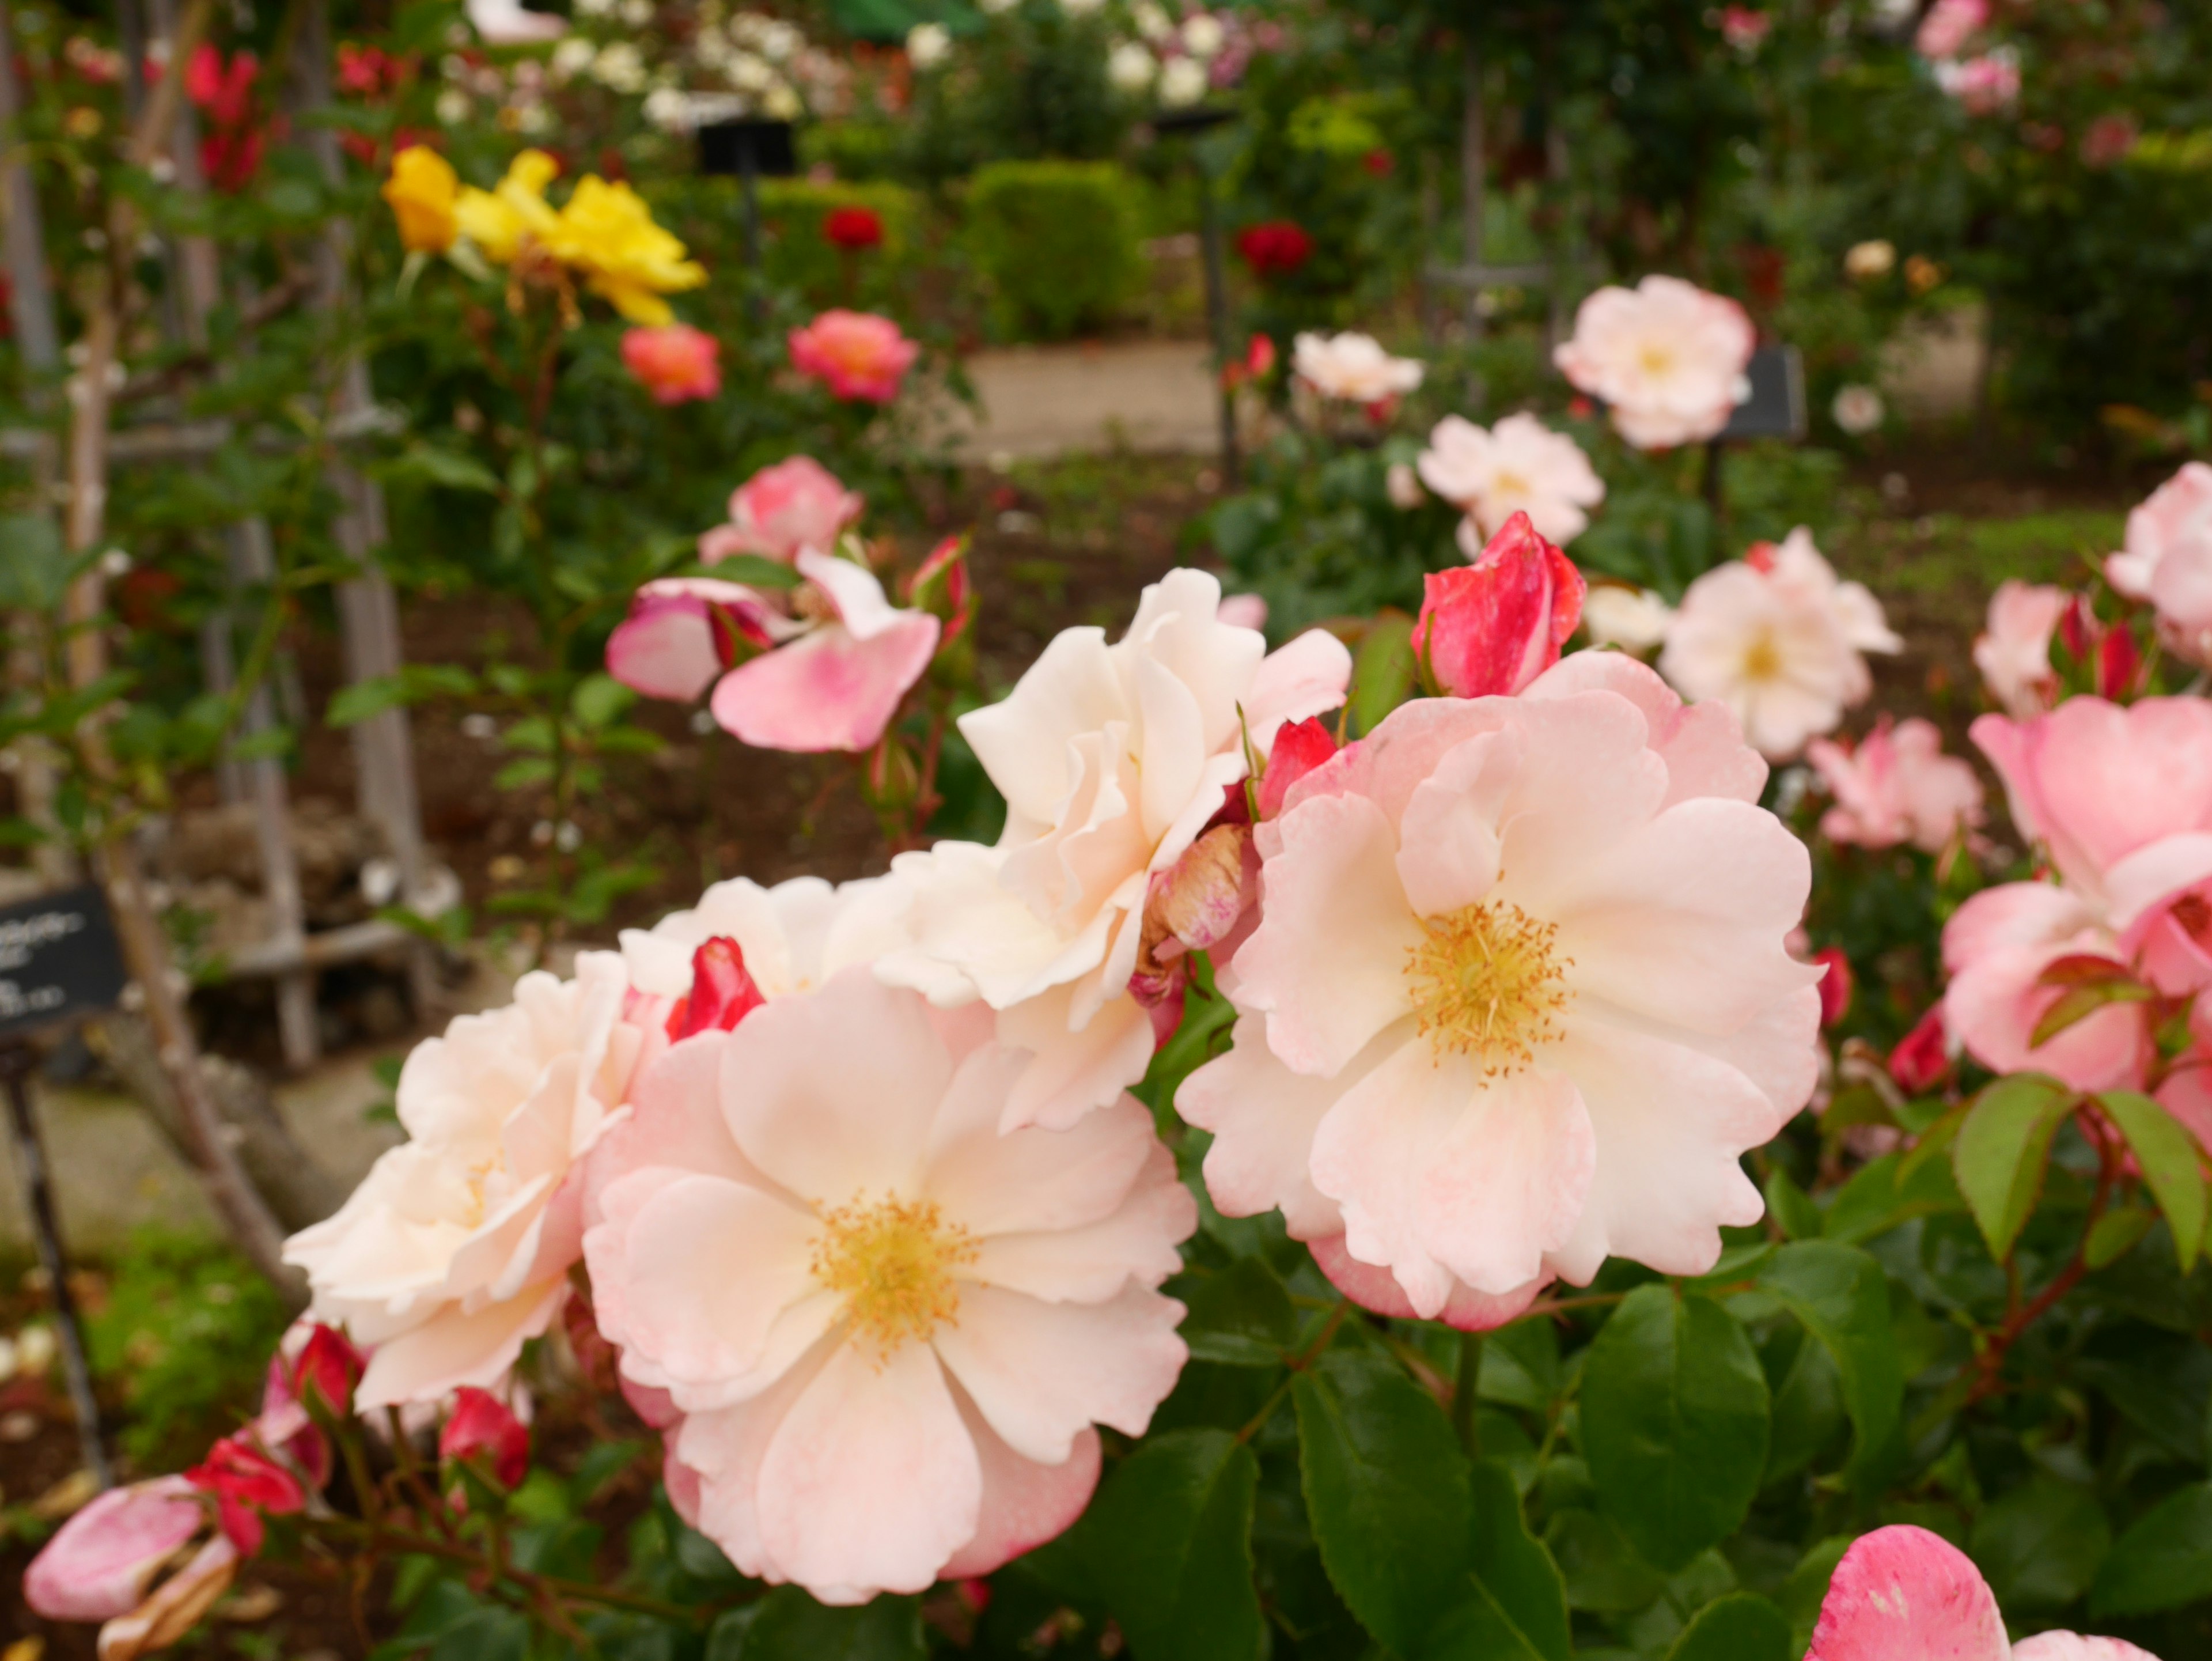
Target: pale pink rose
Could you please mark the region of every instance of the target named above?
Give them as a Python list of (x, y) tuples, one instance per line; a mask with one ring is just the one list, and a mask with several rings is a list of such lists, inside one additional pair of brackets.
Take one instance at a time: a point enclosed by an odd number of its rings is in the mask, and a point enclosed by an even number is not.
[(1264, 598), (1255, 594), (1240, 593), (1224, 595), (1217, 611), (1218, 620), (1227, 625), (1256, 630), (1264, 630), (1269, 608)]
[(1822, 833), (1837, 843), (1882, 849), (1908, 842), (1929, 854), (1942, 853), (1964, 830), (1978, 829), (1984, 818), (1984, 791), (1969, 763), (1942, 753), (1942, 734), (1929, 721), (1914, 717), (1892, 727), (1887, 717), (1853, 749), (1826, 739), (1814, 739), (1806, 753), (1836, 801), (1820, 822)]
[(1996, 1598), (1972, 1560), (1941, 1536), (1916, 1526), (1899, 1524), (1876, 1530), (1856, 1539), (1837, 1566), (1817, 1621), (1805, 1661), (2157, 1661), (2144, 1652), (2119, 1640), (2047, 1632), (2011, 1646)]
[(1413, 648), (1434, 684), (1450, 696), (1465, 697), (1517, 693), (1559, 660), (1561, 648), (1578, 623), (1586, 584), (1579, 570), (1565, 555), (1532, 528), (1526, 515), (1516, 514), (1481, 552), (1474, 565), (1425, 575), (1424, 602), (1413, 634)]
[(127, 1614), (140, 1604), (160, 1570), (209, 1521), (209, 1512), (192, 1485), (182, 1475), (167, 1475), (108, 1490), (75, 1513), (42, 1548), (22, 1576), (23, 1597), (33, 1611), (48, 1620), (82, 1622), (104, 1621)]
[(794, 560), (822, 616), (803, 634), (732, 669), (716, 685), (708, 706), (717, 723), (743, 741), (758, 747), (799, 752), (865, 751), (879, 741), (906, 694), (921, 678), (935, 653), (943, 625), (933, 614), (892, 607), (874, 575), (854, 562), (806, 549)]
[(1613, 647), (1634, 654), (1643, 654), (1663, 643), (1675, 613), (1657, 593), (1613, 583), (1593, 586), (1584, 596), (1580, 624), (1592, 646)]
[(811, 457), (797, 455), (759, 471), (732, 493), (729, 502), (729, 522), (703, 533), (699, 542), (701, 561), (710, 564), (735, 554), (755, 554), (789, 564), (802, 549), (833, 552), (842, 532), (860, 519), (866, 503)]
[(721, 386), (718, 339), (702, 331), (680, 323), (656, 328), (633, 328), (624, 332), (621, 350), (626, 368), (658, 403), (666, 405), (714, 398)]
[(703, 1034), (672, 1048), (641, 1080), (631, 1133), (608, 1146), (601, 1217), (585, 1240), (599, 1318), (629, 1384), (665, 1397), (672, 1494), (744, 1573), (846, 1604), (988, 1572), (1063, 1530), (1085, 1507), (1100, 1469), (1097, 1423), (1140, 1436), (1185, 1361), (1178, 1305), (1153, 1289), (1182, 1266), (1176, 1245), (1195, 1226), (1195, 1208), (1146, 1110), (1127, 1096), (1065, 1131), (1000, 1130), (1005, 1100), (1024, 1062), (996, 1043), (985, 1011), (942, 1012), (855, 969), (753, 1011), (732, 1032)]
[[(903, 878), (887, 876), (835, 885), (814, 877), (795, 878), (766, 890), (741, 877), (709, 886), (696, 906), (665, 916), (648, 931), (623, 930), (620, 941), (635, 986), (657, 1004), (647, 1020), (663, 1019), (675, 1001), (691, 991), (695, 952), (714, 938), (734, 941), (759, 995), (772, 1000), (813, 989), (847, 968), (869, 964), (910, 945), (914, 890)], [(1062, 1129), (1091, 1110), (1107, 1104), (1143, 1077), (1154, 1051), (1153, 1033), (1145, 1012), (1125, 995), (1110, 1001), (1078, 1031), (1069, 1028), (1070, 989), (1060, 986), (996, 1013), (1000, 1041), (1033, 1057), (1007, 1099), (1007, 1130), (1034, 1123)], [(956, 983), (946, 996), (955, 1004), (973, 995)]]
[(1553, 544), (1565, 545), (1589, 526), (1588, 510), (1603, 501), (1605, 488), (1574, 439), (1552, 431), (1533, 415), (1520, 413), (1505, 417), (1487, 430), (1455, 415), (1439, 421), (1418, 462), (1420, 477), (1429, 489), (1469, 515), (1459, 532), (1462, 548), (1473, 560), (1516, 512), (1526, 513), (1537, 532)]
[(623, 1019), (630, 990), (622, 958), (613, 952), (580, 952), (573, 980), (536, 970), (517, 981), (514, 1003), (489, 1013), (464, 1015), (410, 1053), (397, 1087), (397, 1112), (410, 1140), (384, 1154), (337, 1214), (292, 1237), (283, 1256), (307, 1274), (316, 1317), (343, 1327), (356, 1343), (374, 1350), (355, 1397), (359, 1409), (435, 1401), (464, 1384), (491, 1389), (510, 1372), (525, 1342), (543, 1333), (562, 1305), (580, 1244), (583, 1159), (622, 1104), (643, 1035)]
[(1054, 638), (1005, 701), (961, 718), (960, 729), (1009, 806), (1005, 830), (994, 849), (952, 841), (896, 859), (893, 870), (915, 886), (915, 946), (887, 958), (878, 971), (945, 1004), (975, 996), (1004, 1011), (1057, 989), (1066, 1001), (1067, 1031), (1079, 1033), (1128, 986), (1141, 946), (1143, 910), (1154, 874), (1170, 870), (1224, 806), (1225, 793), (1247, 777), (1249, 757), (1267, 757), (1281, 727), (1341, 704), (1350, 677), (1350, 654), (1333, 636), (1312, 630), (1270, 654), (1260, 633), (1221, 622), (1219, 583), (1204, 572), (1178, 569), (1145, 589), (1130, 630), (1110, 647), (1097, 627), (1071, 628)]
[(1862, 584), (1840, 582), (1801, 527), (1778, 549), (1762, 545), (1751, 558), (1709, 570), (1691, 585), (1668, 629), (1658, 666), (1674, 688), (1692, 701), (1723, 700), (1734, 710), (1752, 745), (1773, 760), (1796, 755), (1810, 738), (1834, 730), (1846, 709), (1863, 702), (1873, 690), (1863, 653), (1898, 651), (1902, 642), (1887, 628), (1878, 603)]
[(1992, 696), (2014, 717), (2026, 719), (2051, 706), (2058, 683), (2049, 657), (2052, 637), (2072, 599), (2063, 589), (2010, 579), (2002, 582), (1990, 600), (1985, 632), (1978, 637), (1972, 649), (1973, 660)]
[(1938, 62), (1934, 67), (1937, 86), (1957, 100), (1967, 113), (1978, 116), (1992, 115), (2008, 110), (2017, 100), (2021, 85), (2018, 53), (2010, 46), (2001, 46), (1969, 59)]
[(1387, 405), (1419, 387), (1425, 370), (1418, 360), (1393, 356), (1371, 336), (1348, 332), (1331, 336), (1310, 332), (1298, 333), (1294, 340), (1293, 368), (1296, 374), (1324, 398), (1371, 406)]
[(1584, 1284), (1616, 1253), (1673, 1274), (1703, 1274), (1718, 1257), (1721, 1227), (1757, 1221), (1763, 1204), (1737, 1162), (1803, 1105), (1818, 1074), (1819, 970), (1792, 960), (1784, 941), (1801, 917), (1811, 877), (1805, 846), (1756, 802), (1766, 770), (1719, 705), (1685, 708), (1648, 668), (1613, 653), (1568, 657), (1516, 697), (1417, 700), (1291, 788), (1281, 815), (1258, 826), (1264, 897), (1261, 924), (1219, 979), (1239, 1013), (1231, 1052), (1195, 1072), (1178, 1092), (1177, 1110), (1215, 1136), (1204, 1171), (1215, 1204), (1233, 1217), (1277, 1208), (1340, 1286), (1369, 1305), (1480, 1327), (1511, 1316), (1553, 1276)]
[(2104, 569), (2107, 580), (2122, 595), (2154, 605), (2160, 633), (2168, 648), (2199, 667), (2212, 663), (2212, 465), (2192, 460), (2129, 514), (2124, 551), (2108, 557)]
[(1937, 0), (1921, 22), (1914, 43), (1920, 54), (1931, 60), (1948, 60), (1959, 56), (1972, 36), (1989, 23), (1989, 0)]
[(823, 381), (836, 398), (886, 405), (896, 398), (906, 374), (921, 355), (919, 345), (905, 338), (894, 320), (875, 314), (835, 308), (821, 313), (808, 326), (790, 332), (787, 341), (792, 364), (801, 375)]
[(1751, 320), (1740, 304), (1671, 276), (1646, 276), (1634, 290), (1607, 285), (1588, 296), (1578, 308), (1574, 335), (1554, 350), (1554, 363), (1578, 390), (1607, 402), (1616, 429), (1628, 443), (1643, 449), (1667, 448), (1711, 438), (1724, 429), (1734, 410), (1750, 392), (1746, 373), (1757, 338)]

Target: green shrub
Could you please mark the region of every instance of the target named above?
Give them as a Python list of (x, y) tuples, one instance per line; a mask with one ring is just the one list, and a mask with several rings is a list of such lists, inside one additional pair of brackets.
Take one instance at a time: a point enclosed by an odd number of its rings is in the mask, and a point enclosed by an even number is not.
[[(922, 245), (922, 208), (915, 192), (890, 183), (820, 183), (798, 179), (764, 180), (758, 186), (763, 229), (763, 256), (769, 278), (776, 286), (799, 292), (813, 305), (881, 305), (901, 289), (918, 261)], [(884, 239), (881, 246), (850, 254), (830, 244), (824, 232), (825, 222), (832, 212), (843, 208), (862, 208), (873, 213), (882, 224)]]
[(1141, 277), (1140, 210), (1133, 181), (1112, 163), (1039, 161), (995, 162), (977, 172), (968, 191), (967, 235), (976, 266), (991, 288), (996, 322), (1006, 334), (1061, 338), (1104, 321), (1131, 296)]

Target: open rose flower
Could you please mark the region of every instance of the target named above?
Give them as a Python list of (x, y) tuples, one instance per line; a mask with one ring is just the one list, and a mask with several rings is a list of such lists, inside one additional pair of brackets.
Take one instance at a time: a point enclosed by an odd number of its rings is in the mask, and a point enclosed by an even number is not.
[(787, 338), (791, 363), (801, 376), (822, 381), (836, 399), (887, 405), (897, 397), (906, 374), (920, 356), (920, 346), (904, 337), (896, 324), (886, 317), (835, 307), (818, 315), (805, 327), (792, 331)]
[(1455, 415), (1439, 421), (1418, 462), (1420, 478), (1434, 493), (1458, 507), (1468, 516), (1459, 530), (1462, 549), (1474, 559), (1516, 513), (1525, 513), (1537, 532), (1549, 541), (1564, 546), (1588, 527), (1589, 509), (1603, 501), (1605, 489), (1580, 447), (1566, 435), (1554, 433), (1532, 414), (1520, 413), (1504, 417), (1487, 430)]
[(2106, 578), (2118, 593), (2155, 607), (2161, 637), (2173, 652), (2198, 666), (2212, 665), (2212, 465), (2191, 461), (2130, 514), (2124, 551), (2112, 555), (2104, 564)]
[(586, 1247), (602, 1331), (622, 1349), (622, 1372), (665, 1426), (670, 1496), (747, 1573), (842, 1604), (988, 1572), (1066, 1529), (1087, 1503), (1100, 1469), (1097, 1423), (1139, 1436), (1183, 1365), (1180, 1305), (1153, 1289), (1176, 1270), (1196, 1210), (1145, 1109), (1127, 1097), (1064, 1131), (1000, 1131), (1004, 1100), (1024, 1062), (995, 1044), (985, 1011), (942, 1013), (855, 970), (672, 1048), (640, 1083), (635, 1130), (618, 1144)]
[(1748, 558), (1709, 570), (1691, 585), (1668, 631), (1659, 667), (1671, 684), (1692, 701), (1721, 700), (1734, 709), (1750, 743), (1772, 760), (1795, 756), (1810, 738), (1835, 729), (1845, 709), (1863, 701), (1873, 689), (1864, 653), (1898, 651), (1903, 643), (1887, 626), (1877, 600), (1857, 582), (1840, 582), (1802, 527), (1778, 547), (1762, 544)]
[(1836, 802), (1821, 820), (1821, 832), (1834, 842), (1879, 849), (1908, 843), (1930, 854), (1943, 852), (1961, 831), (1977, 829), (1984, 817), (1983, 789), (1968, 762), (1942, 754), (1942, 735), (1931, 722), (1916, 717), (1892, 727), (1887, 717), (1854, 748), (1821, 739), (1809, 743), (1806, 754)]
[(1350, 654), (1330, 635), (1311, 630), (1271, 654), (1259, 633), (1219, 621), (1220, 585), (1210, 574), (1180, 569), (1145, 590), (1128, 632), (1112, 646), (1097, 627), (1072, 628), (1055, 637), (1004, 702), (961, 718), (960, 729), (1009, 806), (1005, 830), (995, 848), (952, 841), (894, 861), (894, 871), (914, 886), (914, 946), (887, 958), (878, 971), (946, 1005), (976, 996), (1001, 1011), (1054, 994), (1062, 1000), (1066, 1031), (1083, 1032), (1103, 1010), (1127, 1011), (1120, 1000), (1139, 961), (1144, 910), (1154, 875), (1170, 870), (1216, 818), (1248, 772), (1248, 756), (1267, 757), (1280, 727), (1340, 704), (1350, 677)]
[(1349, 332), (1331, 336), (1302, 332), (1294, 339), (1292, 365), (1295, 374), (1322, 397), (1370, 406), (1384, 406), (1419, 387), (1425, 372), (1419, 360), (1393, 356), (1371, 336)]
[(1470, 566), (1426, 575), (1425, 598), (1412, 637), (1414, 652), (1436, 685), (1454, 697), (1467, 697), (1516, 693), (1559, 660), (1562, 646), (1577, 625), (1586, 584), (1572, 561), (1532, 527), (1526, 515), (1515, 514)]
[(1685, 708), (1648, 668), (1615, 654), (1569, 657), (1516, 698), (1415, 701), (1290, 788), (1282, 815), (1260, 825), (1263, 919), (1220, 979), (1238, 1012), (1232, 1050), (1194, 1073), (1178, 1092), (1177, 1110), (1215, 1135), (1204, 1170), (1215, 1204), (1233, 1217), (1278, 1208), (1336, 1283), (1368, 1307), (1480, 1328), (1512, 1317), (1554, 1275), (1585, 1284), (1611, 1253), (1674, 1274), (1703, 1274), (1718, 1257), (1721, 1226), (1755, 1222), (1763, 1203), (1737, 1162), (1802, 1106), (1816, 1079), (1820, 970), (1794, 961), (1784, 943), (1801, 917), (1811, 877), (1805, 846), (1756, 802), (1767, 770), (1720, 705)]
[(1664, 643), (1674, 611), (1657, 593), (1615, 583), (1604, 583), (1589, 588), (1584, 597), (1579, 624), (1592, 646), (1612, 647), (1633, 654), (1644, 654)]
[(752, 554), (789, 564), (802, 550), (833, 552), (842, 532), (860, 519), (866, 502), (810, 456), (799, 454), (760, 470), (733, 491), (728, 503), (728, 522), (703, 533), (698, 545), (701, 561), (711, 564), (738, 554)]
[(635, 380), (660, 405), (668, 405), (714, 398), (721, 386), (718, 339), (690, 326), (678, 323), (658, 328), (633, 328), (623, 334), (621, 349), (623, 363)]
[(2063, 589), (2009, 579), (2000, 584), (1990, 601), (1985, 630), (1974, 642), (1972, 658), (1991, 694), (2009, 715), (2024, 720), (2051, 706), (2058, 682), (2050, 658), (2052, 638), (2072, 599)]
[(1941, 61), (1935, 64), (1935, 78), (1939, 88), (1956, 100), (1968, 115), (1990, 116), (2003, 113), (2017, 103), (2021, 84), (2020, 62), (2015, 48), (2002, 46), (1970, 58)]
[(525, 1342), (544, 1332), (564, 1299), (580, 1244), (581, 1161), (621, 1105), (642, 1035), (622, 1019), (629, 985), (618, 954), (581, 952), (572, 980), (535, 970), (516, 983), (514, 1003), (488, 1013), (463, 1015), (409, 1055), (397, 1089), (397, 1112), (410, 1140), (384, 1154), (337, 1214), (292, 1237), (284, 1260), (307, 1272), (317, 1317), (342, 1324), (355, 1342), (374, 1350), (355, 1396), (360, 1409), (434, 1401), (465, 1384), (489, 1388), (511, 1370)]
[(799, 595), (799, 618), (787, 617), (757, 590), (712, 579), (665, 579), (645, 585), (608, 642), (608, 673), (646, 695), (689, 702), (713, 685), (709, 711), (722, 728), (756, 747), (799, 752), (866, 751), (880, 739), (908, 691), (920, 680), (936, 651), (943, 625), (933, 615), (892, 606), (873, 574), (849, 560), (804, 549), (793, 562), (806, 581)]
[(1920, 22), (1914, 45), (1922, 56), (1936, 62), (1958, 58), (1972, 37), (1989, 23), (1990, 0), (1937, 0)]
[(1607, 285), (1585, 298), (1578, 310), (1573, 336), (1554, 350), (1554, 362), (1572, 385), (1609, 405), (1614, 428), (1627, 442), (1641, 449), (1667, 448), (1712, 438), (1725, 428), (1736, 405), (1748, 396), (1747, 367), (1757, 339), (1751, 320), (1740, 304), (1673, 277), (1651, 274), (1633, 290)]
[(1836, 1567), (1818, 1618), (1805, 1661), (2158, 1661), (2148, 1652), (2120, 1640), (2052, 1630), (2011, 1645), (1996, 1599), (1972, 1561), (1939, 1536), (1917, 1527), (1899, 1524), (1876, 1530), (1856, 1540)]

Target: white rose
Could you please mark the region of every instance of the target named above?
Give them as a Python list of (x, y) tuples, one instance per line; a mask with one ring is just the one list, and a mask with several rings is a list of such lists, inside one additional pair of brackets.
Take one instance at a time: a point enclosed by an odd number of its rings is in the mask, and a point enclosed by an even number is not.
[(1116, 89), (1125, 93), (1139, 93), (1149, 87), (1158, 71), (1158, 64), (1150, 51), (1142, 44), (1132, 41), (1117, 44), (1109, 53), (1107, 63), (1107, 72), (1109, 82)]
[(1225, 32), (1220, 21), (1210, 15), (1200, 13), (1189, 17), (1182, 27), (1182, 40), (1185, 49), (1194, 58), (1202, 61), (1209, 61), (1219, 54), (1225, 44)]
[(951, 40), (948, 31), (941, 25), (931, 21), (914, 26), (907, 36), (906, 49), (910, 62), (916, 70), (927, 70), (944, 62), (951, 53)]
[(1208, 89), (1208, 76), (1204, 66), (1194, 58), (1176, 58), (1165, 65), (1159, 76), (1158, 94), (1161, 104), (1168, 108), (1182, 108), (1195, 105), (1204, 98)]

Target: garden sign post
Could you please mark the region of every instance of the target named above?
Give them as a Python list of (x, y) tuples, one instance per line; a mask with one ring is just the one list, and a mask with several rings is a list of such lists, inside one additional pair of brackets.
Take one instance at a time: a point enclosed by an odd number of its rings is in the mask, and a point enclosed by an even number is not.
[(48, 1168), (31, 1099), (28, 1080), (40, 1058), (30, 1036), (115, 1007), (126, 983), (121, 956), (100, 887), (88, 885), (0, 910), (0, 1080), (4, 1080), (12, 1158), (23, 1194), (25, 1216), (49, 1283), (65, 1378), (87, 1469), (103, 1491), (112, 1481), (58, 1220)]

